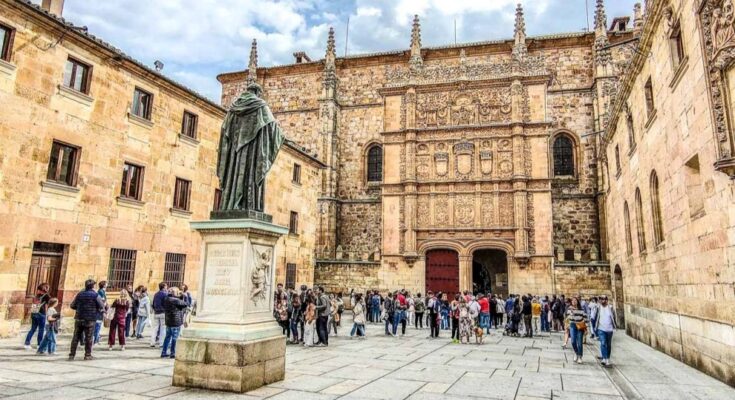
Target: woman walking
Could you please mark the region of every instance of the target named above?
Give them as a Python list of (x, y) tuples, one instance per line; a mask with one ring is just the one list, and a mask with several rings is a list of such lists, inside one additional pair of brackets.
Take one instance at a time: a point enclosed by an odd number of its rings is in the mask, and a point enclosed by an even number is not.
[(127, 290), (121, 290), (119, 298), (114, 301), (111, 307), (113, 315), (110, 322), (108, 340), (109, 350), (112, 350), (115, 343), (115, 336), (117, 332), (121, 349), (124, 352), (126, 343), (125, 338), (125, 333), (126, 319), (131, 303)]
[(334, 295), (333, 294), (329, 296), (330, 306), (330, 313), (328, 321), (327, 334), (331, 333), (332, 327), (334, 330), (334, 335), (336, 336), (338, 335), (337, 328), (339, 325), (340, 318), (338, 303)]
[(50, 297), (48, 293), (49, 291), (49, 285), (46, 283), (40, 283), (37, 287), (31, 308), (31, 328), (25, 337), (24, 347), (27, 351), (31, 349), (31, 340), (37, 329), (37, 345), (40, 346), (45, 332), (45, 327), (47, 319), (47, 307)]
[(460, 341), (459, 321), (460, 315), (460, 298), (463, 297), (459, 294), (456, 294), (455, 297), (450, 306), (449, 311), (451, 319), (452, 333), (452, 343), (459, 343)]
[(46, 312), (46, 331), (36, 353), (40, 355), (48, 353), (50, 355), (56, 355), (56, 335), (58, 332), (58, 321), (60, 317), (55, 307), (58, 303), (58, 298), (51, 298), (48, 302), (48, 306)]
[(362, 300), (362, 294), (359, 293), (355, 295), (353, 310), (353, 327), (349, 337), (353, 337), (356, 333), (358, 337), (365, 338), (365, 322), (366, 318), (365, 311), (365, 307)]
[(142, 334), (146, 324), (151, 322), (149, 318), (151, 310), (151, 306), (146, 287), (142, 286), (139, 289), (140, 294), (139, 295), (138, 316), (138, 320), (136, 328), (136, 338), (139, 339), (143, 338)]
[(575, 354), (574, 362), (582, 365), (583, 349), (583, 338), (587, 330), (588, 322), (588, 316), (580, 306), (579, 298), (573, 297), (570, 305), (566, 312), (569, 322), (569, 334)]
[(314, 346), (316, 339), (315, 340), (316, 324), (316, 308), (314, 299), (312, 294), (308, 294), (306, 299), (307, 305), (304, 318), (305, 318), (304, 341), (304, 347), (310, 347)]
[(468, 303), (466, 302), (465, 297), (460, 296), (459, 307), (459, 331), (460, 343), (469, 344), (472, 333), (473, 325), (474, 320)]

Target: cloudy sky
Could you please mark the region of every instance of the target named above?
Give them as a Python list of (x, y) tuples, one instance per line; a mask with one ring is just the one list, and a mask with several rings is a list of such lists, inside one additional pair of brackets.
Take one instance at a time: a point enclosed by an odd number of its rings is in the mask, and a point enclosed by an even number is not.
[[(454, 43), (455, 20), (458, 43), (512, 38), (515, 5), (518, 0), (154, 0), (66, 0), (64, 17), (76, 24), (88, 26), (90, 32), (111, 43), (137, 59), (151, 66), (156, 59), (165, 63), (164, 73), (216, 101), (220, 98), (220, 86), (215, 77), (220, 73), (244, 69), (247, 64), (250, 42), (257, 37), (259, 44), (259, 66), (293, 63), (293, 51), (305, 51), (314, 59), (323, 58), (329, 26), (335, 27), (338, 55), (362, 53), (405, 49), (409, 47), (411, 22), (414, 14), (420, 14), (423, 47)], [(526, 12), (527, 32), (530, 36), (584, 30), (587, 26), (584, 0), (522, 0)], [(608, 23), (616, 16), (631, 15), (635, 0), (606, 0)], [(591, 27), (595, 0), (588, 0)], [(349, 18), (349, 42), (345, 40)]]

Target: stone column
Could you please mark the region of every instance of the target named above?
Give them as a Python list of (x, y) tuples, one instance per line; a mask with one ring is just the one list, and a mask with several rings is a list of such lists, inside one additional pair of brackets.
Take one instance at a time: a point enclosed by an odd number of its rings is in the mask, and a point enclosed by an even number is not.
[(529, 257), (528, 246), (527, 215), (527, 177), (525, 169), (525, 148), (524, 121), (523, 111), (525, 102), (523, 86), (520, 81), (516, 80), (511, 86), (512, 106), (513, 104), (512, 115), (513, 169), (514, 211), (515, 243), (515, 253), (514, 258), (523, 266)]
[(472, 290), (472, 265), (473, 257), (470, 253), (470, 255), (459, 255), (459, 287), (460, 291)]

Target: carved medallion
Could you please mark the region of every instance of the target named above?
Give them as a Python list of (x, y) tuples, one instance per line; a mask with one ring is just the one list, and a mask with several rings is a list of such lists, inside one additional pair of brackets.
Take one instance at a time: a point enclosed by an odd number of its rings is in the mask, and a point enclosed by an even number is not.
[(484, 175), (488, 175), (492, 173), (492, 168), (493, 156), (492, 151), (486, 150), (480, 151), (480, 163), (481, 171)]

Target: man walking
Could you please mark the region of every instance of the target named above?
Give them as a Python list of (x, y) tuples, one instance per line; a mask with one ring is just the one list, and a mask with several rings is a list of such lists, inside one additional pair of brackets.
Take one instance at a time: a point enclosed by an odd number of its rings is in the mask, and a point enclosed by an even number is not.
[(524, 337), (533, 338), (532, 317), (532, 303), (529, 297), (524, 295), (521, 299), (522, 299), (522, 314), (524, 323), (525, 331)]
[(74, 360), (79, 343), (84, 335), (85, 349), (84, 360), (92, 360), (92, 349), (94, 338), (94, 332), (98, 313), (104, 312), (105, 303), (94, 289), (95, 281), (89, 278), (85, 283), (85, 290), (76, 295), (70, 306), (71, 309), (75, 310), (75, 317), (74, 332), (70, 348), (69, 361)]
[(323, 286), (319, 286), (317, 289), (317, 300), (316, 309), (318, 318), (317, 319), (317, 333), (319, 340), (316, 346), (328, 346), (328, 319), (331, 312), (330, 300), (324, 292)]
[(168, 295), (167, 284), (162, 282), (159, 285), (159, 291), (154, 296), (152, 306), (154, 312), (153, 321), (152, 319), (153, 328), (151, 335), (150, 347), (154, 347), (161, 346), (165, 337), (166, 330), (165, 319), (165, 309), (164, 302)]
[[(590, 320), (593, 327), (595, 326), (599, 309), (599, 306), (597, 297), (592, 297), (588, 305), (589, 311)], [(594, 339), (596, 335), (595, 329), (591, 329), (590, 336), (591, 339)]]
[(601, 364), (606, 367), (610, 366), (610, 360), (612, 339), (613, 333), (616, 328), (616, 313), (612, 306), (608, 304), (608, 297), (604, 295), (600, 297), (600, 302), (597, 313), (597, 318), (593, 327), (600, 341)]

